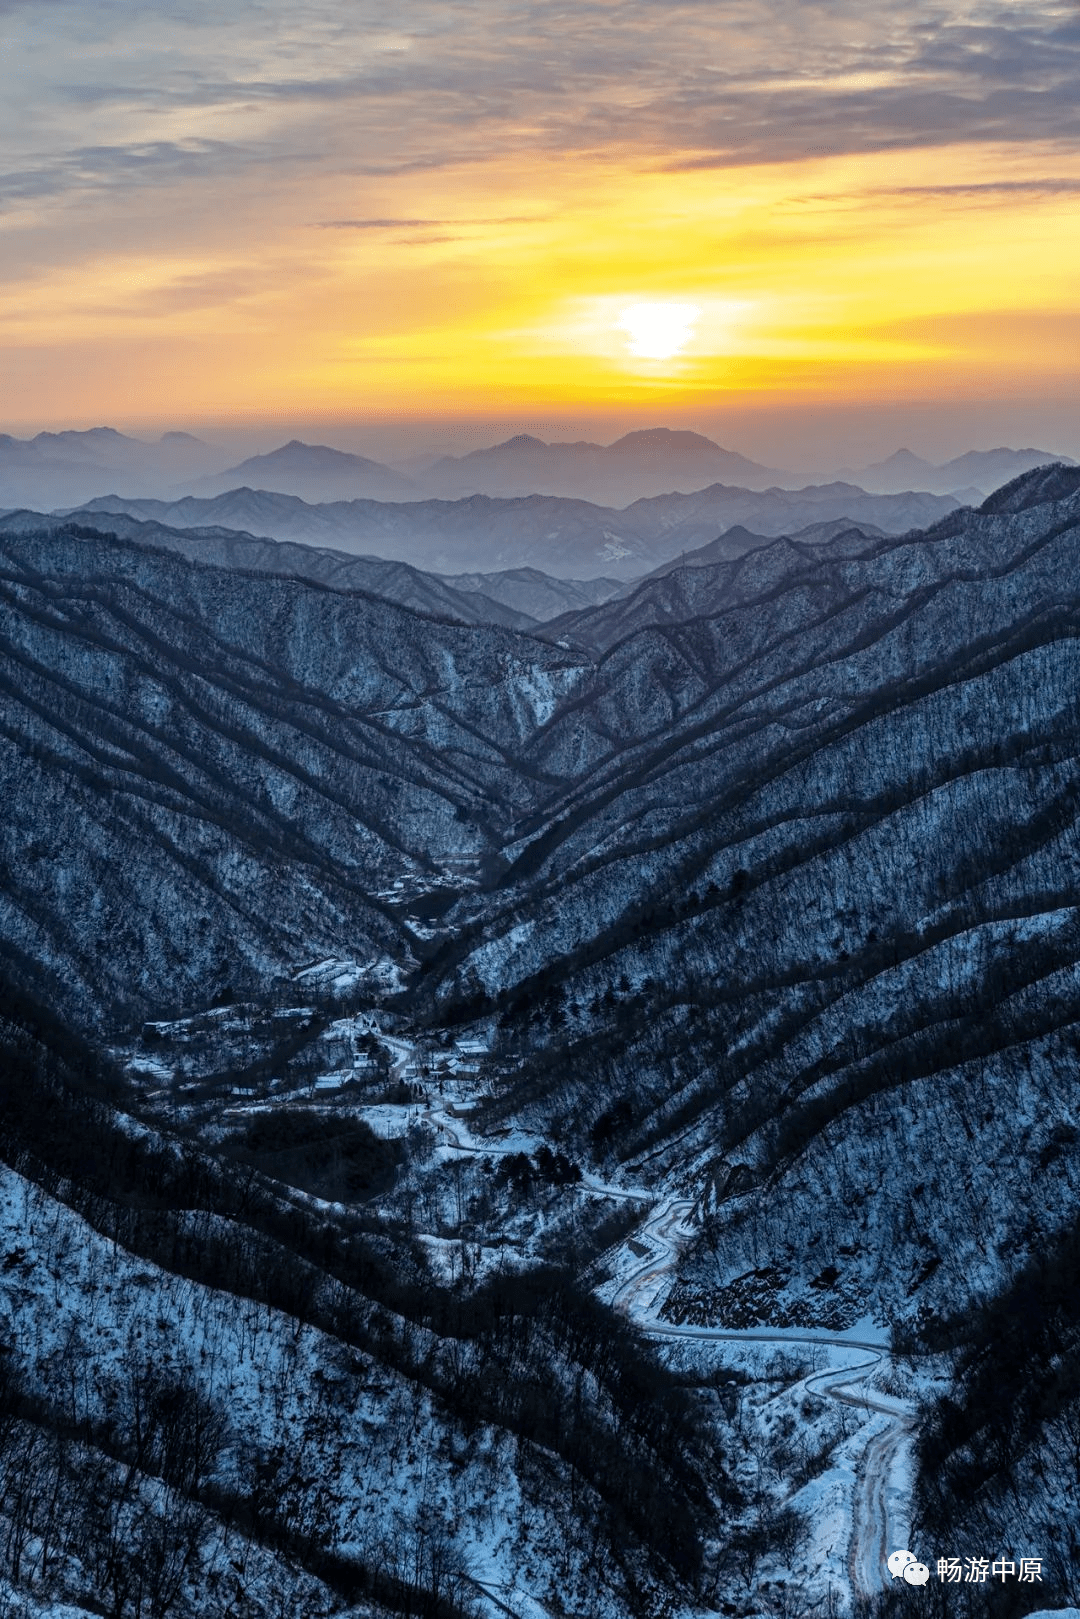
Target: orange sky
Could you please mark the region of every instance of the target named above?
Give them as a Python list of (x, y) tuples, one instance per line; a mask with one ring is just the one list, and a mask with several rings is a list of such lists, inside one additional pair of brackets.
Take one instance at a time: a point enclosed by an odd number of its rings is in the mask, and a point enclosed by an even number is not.
[[(531, 31), (485, 45), (483, 9), (465, 7), (459, 34), (440, 33), (436, 9), (406, 6), (400, 36), (345, 28), (346, 11), (326, 0), (290, 38), (235, 17), (209, 30), (195, 5), (178, 22), (117, 26), (124, 4), (79, 10), (83, 37), (58, 64), (66, 8), (10, 8), (10, 64), (42, 79), (5, 113), (9, 174), (0, 178), (0, 350), (8, 430), (108, 423), (132, 429), (230, 421), (582, 418), (613, 411), (622, 420), (685, 420), (778, 404), (795, 410), (919, 401), (1054, 400), (1073, 444), (1080, 326), (1080, 148), (1061, 123), (1024, 116), (1043, 45), (1080, 62), (1066, 7), (1032, 6), (1043, 32), (1030, 39), (1000, 24), (993, 7), (958, 8), (947, 29), (898, 36), (887, 11), (860, 10), (864, 36), (784, 34), (768, 0), (742, 5), (741, 57), (728, 61), (724, 9), (583, 6), (560, 78), (545, 28), (558, 13), (535, 5)], [(629, 17), (621, 62), (606, 60), (617, 12)], [(709, 52), (727, 64), (715, 94), (700, 65)], [(1043, 83), (1066, 109), (1075, 83)], [(661, 26), (684, 16), (677, 45)]]

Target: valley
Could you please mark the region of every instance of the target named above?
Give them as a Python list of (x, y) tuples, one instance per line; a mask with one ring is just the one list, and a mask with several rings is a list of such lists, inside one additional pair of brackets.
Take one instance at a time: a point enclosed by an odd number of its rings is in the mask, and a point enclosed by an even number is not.
[[(591, 1261), (600, 1296), (663, 1348), (723, 1349), (710, 1374), (752, 1388), (765, 1370), (764, 1404), (746, 1404), (741, 1414), (757, 1448), (770, 1445), (769, 1420), (780, 1409), (803, 1427), (802, 1406), (823, 1396), (856, 1414), (853, 1433), (844, 1424), (836, 1453), (819, 1457), (825, 1470), (803, 1488), (813, 1502), (799, 1508), (812, 1524), (820, 1496), (829, 1498), (831, 1541), (800, 1560), (802, 1598), (836, 1603), (849, 1585), (860, 1597), (873, 1598), (888, 1584), (883, 1561), (892, 1547), (907, 1544), (911, 1486), (909, 1442), (915, 1405), (875, 1387), (876, 1375), (892, 1367), (887, 1335), (868, 1321), (835, 1338), (823, 1331), (679, 1325), (664, 1319), (662, 1305), (679, 1253), (701, 1218), (694, 1201), (609, 1181), (556, 1156), (542, 1137), (514, 1128), (477, 1136), (469, 1125), (478, 1103), (502, 1077), (481, 1037), (419, 1043), (383, 1028), (378, 1014), (335, 1019), (323, 1031), (298, 1089), (276, 1074), (259, 1087), (221, 1084), (215, 1098), (187, 1077), (205, 1020), (146, 1026), (127, 1070), (144, 1091), (143, 1113), (174, 1125), (195, 1124), (204, 1140), (273, 1120), (283, 1138), (304, 1139), (298, 1124), (316, 1118), (327, 1128), (360, 1119), (383, 1141), (408, 1144), (408, 1190), (374, 1203), (390, 1219), (407, 1203), (414, 1234), (418, 1207), (421, 1242), (433, 1267), (450, 1285), (465, 1279), (474, 1286), (493, 1270), (526, 1268), (571, 1248), (592, 1223), (602, 1243), (611, 1233), (601, 1218), (605, 1209), (625, 1210), (629, 1229)], [(544, 1182), (573, 1199), (570, 1222), (555, 1201), (516, 1221), (512, 1209), (484, 1210), (480, 1187), (494, 1178), (513, 1184), (523, 1205)], [(761, 1361), (769, 1346), (826, 1360), (824, 1370)], [(504, 1612), (528, 1611), (511, 1586), (489, 1582), (485, 1589), (501, 1592)], [(315, 1068), (334, 1051), (346, 1066), (316, 1074)], [(300, 1025), (313, 1009), (290, 1008), (287, 1021)], [(334, 1206), (310, 1192), (301, 1195), (323, 1208)], [(463, 1194), (461, 1169), (466, 1161), (471, 1171)], [(776, 1583), (782, 1593), (791, 1577), (786, 1571)], [(236, 1010), (223, 1011), (223, 1016), (236, 1027)], [(365, 1101), (372, 1088), (385, 1100)], [(916, 1387), (930, 1387), (924, 1370)]]
[[(907, 1610), (883, 1557), (910, 1540), (941, 1555), (1002, 1547), (1040, 1563), (1047, 1598), (1075, 1600), (1072, 1430), (1080, 1391), (1080, 1327), (1071, 1290), (1080, 1166), (1076, 750), (1080, 471), (1061, 465), (1027, 472), (982, 503), (901, 535), (841, 526), (670, 569), (527, 626), (396, 576), (425, 606), (277, 568), (201, 559), (132, 520), (123, 532), (25, 513), (0, 525), (0, 639), (4, 648), (2, 961), (8, 1382), (0, 1571), (33, 1616), (107, 1586), (115, 1613), (198, 1611), (198, 1591), (229, 1590), (234, 1613), (461, 1616), (888, 1616)], [(959, 1619), (1017, 1619), (1017, 1587), (940, 1608)], [(181, 1466), (166, 1412), (215, 1441)], [(997, 1386), (1012, 1389), (1002, 1441), (985, 1414)]]

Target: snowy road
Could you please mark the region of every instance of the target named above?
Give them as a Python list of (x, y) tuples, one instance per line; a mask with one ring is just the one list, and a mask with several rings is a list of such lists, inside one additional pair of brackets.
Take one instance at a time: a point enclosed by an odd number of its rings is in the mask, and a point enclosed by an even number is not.
[[(886, 1573), (886, 1559), (892, 1551), (907, 1545), (909, 1537), (903, 1524), (897, 1523), (897, 1506), (903, 1511), (904, 1503), (896, 1499), (900, 1492), (895, 1481), (913, 1426), (912, 1417), (895, 1415), (889, 1428), (873, 1437), (867, 1445), (853, 1498), (853, 1530), (848, 1561), (848, 1569), (853, 1591), (868, 1597), (889, 1583)], [(871, 1409), (882, 1410), (882, 1406), (871, 1403)], [(844, 1399), (842, 1394), (834, 1393), (834, 1398)]]
[(650, 1336), (688, 1340), (769, 1343), (779, 1345), (806, 1344), (836, 1350), (866, 1350), (867, 1356), (855, 1363), (828, 1369), (805, 1379), (805, 1386), (841, 1403), (888, 1419), (869, 1436), (859, 1467), (852, 1496), (852, 1525), (847, 1567), (852, 1588), (857, 1596), (871, 1596), (891, 1584), (885, 1561), (891, 1550), (907, 1545), (906, 1456), (915, 1416), (908, 1402), (872, 1389), (859, 1377), (876, 1369), (890, 1354), (882, 1345), (850, 1338), (781, 1329), (728, 1329), (660, 1322), (652, 1313), (662, 1278), (672, 1270), (677, 1258), (679, 1237), (689, 1234), (685, 1223), (694, 1204), (688, 1199), (670, 1200), (647, 1221), (637, 1236), (657, 1249), (620, 1285), (611, 1301)]
[[(836, 1352), (866, 1351), (862, 1358), (825, 1369), (804, 1379), (805, 1387), (873, 1418), (852, 1489), (850, 1538), (846, 1569), (854, 1595), (868, 1598), (891, 1584), (885, 1560), (891, 1551), (908, 1543), (908, 1453), (915, 1415), (908, 1401), (871, 1388), (866, 1377), (891, 1355), (882, 1344), (847, 1336), (832, 1336), (813, 1330), (753, 1328), (740, 1330), (663, 1322), (655, 1314), (660, 1288), (676, 1263), (680, 1243), (690, 1235), (689, 1219), (695, 1205), (691, 1198), (672, 1198), (661, 1204), (635, 1233), (634, 1242), (651, 1250), (616, 1289), (611, 1302), (649, 1336), (687, 1341), (720, 1341), (785, 1345), (807, 1345)], [(451, 1121), (444, 1109), (429, 1105), (421, 1114), (438, 1132), (444, 1146), (459, 1152), (490, 1156), (521, 1149), (493, 1147), (491, 1143), (472, 1139), (463, 1120)], [(585, 1176), (587, 1189), (610, 1197), (648, 1199), (648, 1192), (608, 1186)], [(488, 1595), (506, 1612), (511, 1611), (488, 1591)]]

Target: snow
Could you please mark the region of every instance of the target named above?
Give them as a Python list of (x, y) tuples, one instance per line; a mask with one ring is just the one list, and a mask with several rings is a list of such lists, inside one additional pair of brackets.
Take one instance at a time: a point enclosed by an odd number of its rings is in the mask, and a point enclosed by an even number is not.
[(387, 957), (375, 957), (363, 964), (349, 958), (327, 957), (293, 973), (295, 981), (317, 985), (320, 990), (343, 994), (353, 992), (362, 987), (373, 988), (392, 993), (402, 988), (405, 980), (402, 964)]
[(172, 1070), (163, 1062), (156, 1058), (139, 1054), (131, 1058), (126, 1065), (129, 1072), (134, 1076), (146, 1079), (156, 1080), (162, 1083), (168, 1083), (172, 1078)]
[[(788, 1504), (805, 1513), (811, 1531), (789, 1568), (773, 1570), (778, 1581), (793, 1581), (806, 1601), (823, 1599), (827, 1591), (871, 1597), (887, 1583), (880, 1547), (905, 1545), (910, 1531), (910, 1504), (914, 1480), (912, 1444), (915, 1408), (910, 1398), (875, 1386), (876, 1375), (891, 1365), (888, 1330), (865, 1316), (839, 1334), (812, 1328), (721, 1328), (660, 1321), (657, 1313), (681, 1245), (692, 1232), (694, 1201), (675, 1197), (662, 1203), (635, 1234), (632, 1263), (616, 1263), (616, 1278), (603, 1290), (617, 1308), (624, 1309), (650, 1338), (704, 1354), (707, 1345), (730, 1356), (738, 1345), (744, 1353), (736, 1363), (747, 1376), (757, 1355), (788, 1346), (813, 1349), (818, 1367), (788, 1383), (782, 1399), (794, 1432), (808, 1427), (806, 1396), (822, 1397), (858, 1418), (856, 1431), (832, 1451), (828, 1467), (793, 1493)], [(757, 1418), (767, 1428), (763, 1407)]]
[(20, 1619), (95, 1619), (95, 1612), (72, 1604), (44, 1599), (40, 1601), (27, 1593), (24, 1588), (16, 1588), (5, 1579), (0, 1579), (0, 1602), (12, 1605), (2, 1607), (5, 1613), (17, 1614)]
[[(243, 1446), (280, 1447), (286, 1456), (304, 1454), (314, 1465), (309, 1489), (322, 1492), (336, 1543), (361, 1554), (400, 1524), (404, 1533), (419, 1507), (427, 1503), (454, 1532), (465, 1525), (475, 1557), (500, 1587), (516, 1590), (518, 1559), (511, 1451), (502, 1437), (483, 1427), (467, 1446), (460, 1445), (426, 1392), (354, 1351), (349, 1356), (359, 1372), (343, 1372), (340, 1344), (266, 1306), (169, 1275), (102, 1238), (81, 1219), (9, 1169), (0, 1168), (0, 1251), (20, 1252), (19, 1263), (5, 1271), (5, 1335), (22, 1346), (32, 1377), (46, 1380), (54, 1356), (70, 1341), (93, 1343), (94, 1377), (86, 1379), (82, 1396), (93, 1418), (105, 1416), (111, 1389), (122, 1387), (133, 1357), (145, 1356), (164, 1368), (177, 1364), (190, 1366), (206, 1393), (226, 1406), (234, 1438), (219, 1471), (228, 1480)], [(76, 1619), (78, 1609), (43, 1608), (39, 1619)], [(348, 1398), (336, 1403), (331, 1391), (340, 1384)], [(425, 1435), (420, 1445), (407, 1436)]]

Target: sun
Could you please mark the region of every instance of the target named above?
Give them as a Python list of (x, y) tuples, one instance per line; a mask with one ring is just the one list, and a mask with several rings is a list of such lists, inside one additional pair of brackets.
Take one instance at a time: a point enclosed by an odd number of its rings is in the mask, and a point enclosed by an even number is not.
[(617, 325), (627, 334), (627, 347), (633, 355), (650, 359), (667, 359), (679, 353), (692, 338), (696, 322), (701, 312), (699, 307), (691, 303), (659, 301), (637, 303), (622, 309)]

